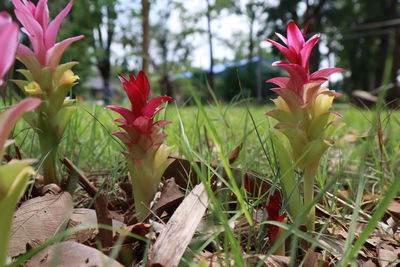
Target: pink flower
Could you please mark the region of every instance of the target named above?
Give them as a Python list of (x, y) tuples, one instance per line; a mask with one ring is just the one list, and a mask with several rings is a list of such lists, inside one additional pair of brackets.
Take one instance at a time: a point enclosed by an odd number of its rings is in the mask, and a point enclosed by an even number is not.
[(18, 33), (19, 29), (16, 23), (12, 22), (11, 18), (8, 13), (4, 12), (0, 12), (0, 48), (1, 46), (0, 53), (0, 87), (3, 83), (3, 78), (13, 63), (15, 58), (16, 51), (18, 43)]
[(20, 43), (17, 53), (19, 55), (34, 56), (41, 65), (44, 66), (56, 67), (58, 65), (63, 53), (71, 43), (85, 37), (82, 35), (64, 40), (56, 44), (56, 39), (61, 23), (72, 7), (74, 0), (68, 3), (66, 7), (58, 14), (54, 20), (50, 21), (49, 18), (49, 12), (47, 4), (47, 0), (40, 0), (36, 5), (29, 1), (23, 0), (12, 0), (15, 7), (15, 13), (18, 19), (23, 26), (22, 31), (28, 35), (32, 45), (33, 51)]
[(289, 61), (278, 61), (273, 63), (273, 66), (283, 67), (288, 72), (290, 77), (279, 77), (270, 79), (266, 82), (274, 83), (280, 87), (271, 90), (279, 94), (289, 105), (292, 103), (303, 107), (314, 101), (318, 94), (326, 94), (336, 96), (340, 94), (330, 91), (318, 92), (322, 84), (327, 81), (329, 76), (337, 72), (344, 71), (343, 69), (337, 68), (330, 68), (319, 70), (313, 73), (310, 73), (309, 68), (309, 59), (312, 50), (319, 40), (319, 34), (314, 35), (306, 41), (304, 38), (307, 26), (302, 32), (294, 22), (289, 22), (287, 29), (287, 38), (276, 32), (276, 34), (286, 46), (280, 44), (272, 40), (268, 39), (267, 41), (271, 43), (279, 49)]
[(124, 118), (115, 120), (116, 122), (121, 123), (120, 127), (126, 131), (113, 134), (126, 144), (133, 159), (140, 159), (146, 151), (152, 147), (156, 148), (160, 146), (163, 140), (167, 135), (160, 132), (162, 127), (163, 127), (171, 122), (164, 120), (154, 122), (153, 120), (155, 116), (162, 108), (158, 108), (161, 104), (173, 100), (172, 98), (167, 96), (157, 97), (147, 101), (150, 91), (150, 86), (146, 76), (142, 70), (136, 78), (132, 75), (130, 75), (130, 81), (120, 75), (119, 76), (126, 92), (131, 103), (131, 109), (118, 106), (109, 106), (108, 108), (120, 114)]

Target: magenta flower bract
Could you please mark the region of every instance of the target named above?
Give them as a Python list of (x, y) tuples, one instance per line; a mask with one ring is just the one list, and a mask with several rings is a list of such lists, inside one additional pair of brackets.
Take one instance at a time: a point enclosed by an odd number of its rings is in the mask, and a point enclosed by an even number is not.
[(34, 56), (41, 65), (44, 66), (56, 67), (58, 65), (63, 53), (71, 43), (85, 37), (82, 35), (66, 39), (56, 44), (56, 39), (61, 23), (72, 7), (74, 0), (68, 3), (66, 7), (56, 16), (54, 20), (50, 21), (49, 16), (49, 12), (47, 4), (47, 0), (40, 0), (36, 5), (29, 1), (21, 0), (12, 0), (15, 7), (15, 13), (18, 19), (23, 26), (22, 31), (28, 35), (32, 45), (33, 51), (27, 47), (21, 44), (18, 47), (17, 55)]
[[(323, 83), (327, 81), (329, 76), (336, 72), (345, 71), (340, 68), (330, 68), (319, 70), (313, 73), (310, 73), (309, 68), (309, 60), (311, 52), (320, 39), (319, 34), (316, 34), (306, 41), (304, 38), (306, 31), (306, 27), (302, 32), (294, 22), (290, 22), (287, 27), (287, 38), (276, 32), (276, 34), (286, 46), (280, 44), (270, 39), (266, 39), (281, 51), (287, 59), (289, 61), (277, 61), (273, 63), (273, 66), (282, 67), (289, 73), (290, 77), (279, 77), (270, 79), (266, 82), (274, 83), (280, 87), (278, 88), (271, 89), (283, 98), (291, 108), (290, 102), (296, 105), (307, 105), (314, 101), (318, 94), (325, 94), (333, 96), (338, 96), (339, 94), (332, 91), (318, 91)], [(293, 93), (297, 97), (293, 98)]]
[(1, 46), (0, 53), (0, 87), (3, 83), (2, 79), (12, 65), (14, 61), (17, 47), (18, 45), (18, 33), (19, 29), (16, 23), (12, 22), (12, 20), (8, 13), (4, 12), (0, 12), (0, 48)]
[[(282, 204), (282, 200), (279, 194), (272, 194), (274, 195), (270, 195), (268, 204), (265, 205), (265, 209), (267, 210), (268, 215), (267, 219), (273, 221), (280, 222), (284, 222), (286, 218), (286, 214), (281, 214), (280, 216), (280, 211)], [(268, 228), (268, 236), (270, 241), (272, 245), (276, 242), (279, 237), (279, 234), (281, 230), (281, 228), (275, 225), (269, 225)]]
[(167, 96), (157, 97), (147, 101), (150, 91), (150, 86), (146, 75), (141, 71), (136, 78), (132, 75), (130, 75), (130, 81), (120, 75), (119, 76), (125, 90), (131, 103), (131, 109), (117, 106), (109, 106), (108, 108), (122, 115), (123, 119), (117, 119), (116, 122), (121, 123), (120, 127), (126, 131), (114, 133), (115, 136), (125, 143), (129, 150), (132, 159), (141, 159), (142, 155), (152, 146), (160, 146), (166, 134), (160, 132), (160, 129), (171, 122), (164, 120), (153, 122), (154, 116), (163, 108), (159, 108), (160, 104), (173, 100), (172, 98)]

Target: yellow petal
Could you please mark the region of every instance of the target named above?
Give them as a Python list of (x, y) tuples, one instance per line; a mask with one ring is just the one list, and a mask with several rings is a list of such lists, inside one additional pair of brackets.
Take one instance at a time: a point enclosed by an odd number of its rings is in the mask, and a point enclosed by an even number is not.
[(31, 82), (27, 85), (24, 87), (24, 89), (28, 94), (33, 95), (37, 95), (42, 93), (42, 91), (39, 84), (38, 83), (33, 81), (34, 82)]
[[(316, 98), (314, 103), (311, 108), (311, 109), (315, 118), (329, 111), (329, 110), (332, 105), (332, 101), (333, 103), (334, 96), (330, 96), (325, 94), (319, 94)], [(327, 88), (321, 88), (319, 92), (323, 92), (328, 91), (330, 90)]]
[(290, 113), (291, 112), (289, 107), (282, 97), (279, 96), (278, 98), (272, 100), (278, 109), (285, 111)]
[(72, 70), (68, 70), (64, 72), (59, 82), (60, 85), (68, 84), (72, 84), (73, 83), (79, 79), (79, 76), (74, 74)]

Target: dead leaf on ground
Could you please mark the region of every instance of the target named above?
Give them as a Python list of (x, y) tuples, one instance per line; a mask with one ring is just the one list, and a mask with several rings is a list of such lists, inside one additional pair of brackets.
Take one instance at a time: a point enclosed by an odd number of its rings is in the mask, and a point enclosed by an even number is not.
[(363, 262), (359, 265), (361, 266), (359, 267), (377, 267), (377, 265), (371, 260), (367, 260), (369, 261)]
[(322, 258), (322, 254), (320, 252), (316, 252), (315, 250), (310, 248), (307, 252), (305, 258), (304, 264), (303, 266), (311, 267), (324, 266), (325, 266), (325, 264), (320, 262)]
[(31, 242), (33, 240), (42, 243), (57, 234), (66, 225), (73, 211), (73, 204), (71, 196), (69, 193), (64, 192), (58, 195), (48, 194), (44, 196), (31, 199), (23, 203), (15, 213), (12, 225), (9, 249), (9, 256), (13, 257), (26, 252), (26, 244)]
[[(97, 218), (96, 211), (92, 209), (80, 208), (75, 208), (70, 218), (69, 227), (73, 227), (77, 226), (97, 224)], [(91, 229), (85, 229), (77, 232), (69, 236), (67, 240), (74, 241), (81, 243), (84, 243), (94, 237), (99, 231), (95, 228)], [(112, 226), (115, 228), (121, 228), (127, 226), (123, 222), (113, 219), (112, 222)]]
[(378, 249), (378, 255), (379, 265), (382, 267), (394, 267), (399, 266), (400, 262), (400, 250), (398, 247), (397, 249), (390, 245), (386, 243), (383, 243), (377, 247)]
[[(150, 230), (151, 224), (142, 223), (138, 223), (136, 224), (127, 226), (123, 226), (121, 229), (124, 231), (143, 237), (147, 238)], [(124, 242), (122, 243), (125, 244), (130, 243), (138, 240), (138, 239), (128, 236), (126, 236)], [(117, 233), (114, 238), (114, 241), (118, 240), (121, 236), (125, 236), (124, 234)]]
[[(290, 261), (290, 257), (285, 256), (273, 255), (267, 257), (261, 254), (244, 254), (243, 256), (246, 266), (257, 266), (280, 267), (285, 267), (289, 266)], [(220, 253), (213, 253), (206, 251), (204, 251), (196, 256), (196, 261), (200, 264), (204, 264), (200, 266), (206, 266), (219, 267), (226, 266), (225, 255)], [(235, 266), (235, 263), (232, 259), (229, 266)], [(264, 264), (259, 265), (261, 261)]]
[(67, 242), (62, 242), (49, 247), (43, 251), (36, 255), (30, 260), (26, 263), (25, 267), (37, 267), (52, 266), (65, 267), (76, 266), (83, 267), (85, 266), (90, 267), (97, 266), (120, 267), (124, 267), (120, 263), (112, 259), (96, 249), (75, 242), (69, 241), (65, 241)]
[(184, 197), (184, 195), (180, 190), (177, 184), (176, 183), (174, 178), (173, 178), (166, 180), (166, 181), (161, 191), (160, 199), (158, 200), (153, 209), (154, 212), (159, 216), (165, 211), (170, 214), (172, 214), (182, 201)]
[(233, 151), (230, 153), (229, 158), (229, 163), (232, 164), (236, 161), (239, 155), (242, 148), (243, 143), (241, 143), (236, 147), (235, 147)]

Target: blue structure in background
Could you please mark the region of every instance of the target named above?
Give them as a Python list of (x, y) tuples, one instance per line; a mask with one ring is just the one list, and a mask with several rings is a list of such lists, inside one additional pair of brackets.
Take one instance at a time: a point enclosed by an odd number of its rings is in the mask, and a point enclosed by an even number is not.
[[(254, 57), (250, 60), (246, 58), (238, 61), (225, 63), (219, 63), (214, 65), (215, 81), (215, 86), (214, 91), (220, 99), (230, 100), (241, 92), (246, 96), (250, 96), (262, 100), (266, 98), (271, 97), (274, 93), (268, 89), (275, 87), (275, 85), (264, 82), (272, 77), (281, 76), (286, 76), (286, 73), (283, 69), (272, 67), (274, 60), (258, 57)], [(176, 81), (182, 79), (189, 79), (197, 86), (205, 86), (208, 69), (201, 69), (203, 70), (192, 71), (188, 71), (178, 74), (172, 78)]]

